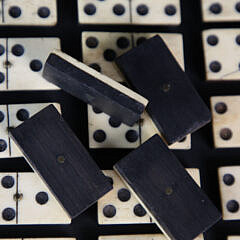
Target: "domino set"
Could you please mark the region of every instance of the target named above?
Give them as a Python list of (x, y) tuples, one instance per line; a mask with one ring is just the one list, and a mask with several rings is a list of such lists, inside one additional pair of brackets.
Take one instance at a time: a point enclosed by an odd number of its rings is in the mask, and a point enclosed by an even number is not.
[[(5, 30), (0, 39), (0, 157), (2, 161), (0, 172), (0, 236), (7, 240), (14, 235), (16, 228), (25, 228), (10, 239), (74, 240), (70, 235), (80, 239), (119, 240), (205, 240), (240, 240), (239, 183), (240, 164), (238, 158), (240, 144), (239, 133), (239, 90), (240, 0), (200, 0), (195, 2), (183, 0), (75, 0), (71, 1), (53, 0), (0, 0), (0, 28)], [(38, 238), (29, 238), (34, 227)], [(11, 229), (7, 232), (1, 235), (2, 227)], [(42, 234), (48, 238), (39, 238)], [(29, 172), (29, 165), (34, 172)]]
[[(53, 51), (48, 57), (43, 70), (43, 77), (72, 95), (89, 104), (95, 113), (109, 115), (109, 123), (114, 129), (125, 123), (133, 128), (125, 133), (126, 140), (133, 143), (139, 140), (137, 131), (143, 130), (143, 142), (140, 141), (135, 150), (114, 165), (114, 171), (101, 171), (81, 143), (76, 137), (54, 105), (49, 105), (15, 128), (9, 128), (10, 135), (22, 152), (28, 162), (43, 180), (71, 220), (76, 218), (98, 200), (98, 215), (100, 224), (113, 223), (148, 223), (155, 222), (168, 239), (194, 239), (220, 220), (221, 215), (199, 186), (200, 180), (196, 172), (187, 172), (172, 152), (167, 147), (166, 143), (172, 144), (179, 141), (208, 123), (210, 119), (209, 111), (191, 84), (185, 73), (160, 36), (156, 35), (144, 42), (134, 49), (128, 51), (116, 59), (117, 64), (131, 83), (143, 96), (139, 95), (128, 88), (58, 50)], [(93, 133), (94, 139), (100, 142), (106, 141), (105, 131), (98, 130)], [(155, 104), (168, 101), (171, 110), (164, 108), (164, 103), (157, 109)], [(148, 62), (151, 73), (144, 66), (143, 61)], [(150, 86), (146, 85), (145, 79), (151, 79)], [(169, 120), (174, 120), (173, 126), (169, 126)], [(155, 76), (162, 76), (162, 81), (157, 80)], [(176, 112), (181, 117), (179, 122), (176, 118)], [(164, 66), (161, 70), (157, 67), (159, 63)], [(118, 208), (113, 205), (120, 201)], [(156, 88), (157, 95), (151, 91)], [(189, 174), (195, 175), (194, 180)], [(139, 79), (138, 85), (134, 79)], [(181, 105), (176, 100), (181, 99)], [(150, 116), (144, 111), (145, 107)], [(114, 143), (110, 138), (109, 144)], [(155, 58), (152, 57), (154, 49)], [(191, 222), (191, 228), (187, 225)], [(135, 124), (140, 121), (139, 125)]]

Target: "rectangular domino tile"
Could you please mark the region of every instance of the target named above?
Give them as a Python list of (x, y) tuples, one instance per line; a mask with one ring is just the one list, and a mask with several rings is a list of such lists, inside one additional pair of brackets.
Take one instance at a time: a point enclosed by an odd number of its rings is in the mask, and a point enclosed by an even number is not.
[(21, 173), (0, 173), (0, 183), (1, 181), (0, 190), (1, 199), (0, 206), (0, 225), (19, 224), (64, 224), (70, 224), (71, 220), (65, 212), (61, 205), (57, 201), (36, 173)]
[[(103, 170), (104, 174), (112, 180), (113, 184), (113, 190), (112, 190), (100, 199), (98, 201), (98, 224), (136, 224), (145, 223), (145, 224), (154, 222), (144, 209), (139, 202), (120, 178), (113, 170)], [(186, 170), (200, 187), (200, 176), (199, 169), (189, 168)]]
[[(156, 35), (142, 44), (117, 58), (115, 62), (132, 85), (135, 90), (144, 96), (149, 100), (146, 110), (153, 120), (156, 126), (163, 135), (166, 141), (170, 144), (179, 141), (185, 137), (185, 136), (194, 132), (208, 123), (211, 119), (210, 112), (204, 102), (195, 89), (187, 75), (180, 66), (163, 40), (160, 36)], [(161, 75), (161, 79), (157, 77)]]
[(128, 24), (151, 25), (179, 25), (181, 22), (180, 1), (178, 0), (123, 0), (120, 2), (116, 0), (112, 0), (108, 2), (95, 0), (92, 1), (88, 0), (78, 0), (78, 4), (79, 20), (80, 24)]
[(14, 129), (10, 129), (10, 134), (21, 150), (29, 163), (39, 175), (63, 207), (71, 219), (75, 218), (92, 205), (105, 194), (112, 189), (111, 185), (98, 167), (85, 148), (53, 105), (49, 105), (29, 119)]
[(203, 21), (208, 22), (226, 22), (233, 21), (231, 22), (239, 21), (240, 19), (240, 5), (238, 0), (227, 0), (229, 1), (221, 0), (201, 0)]
[(139, 120), (148, 102), (148, 100), (130, 89), (93, 69), (85, 64), (58, 50), (54, 50), (49, 56), (45, 64), (43, 74), (45, 79), (59, 87), (63, 90), (83, 101), (101, 110), (111, 116), (130, 126), (132, 126), (135, 122)]
[(227, 240), (240, 240), (240, 236), (229, 236), (228, 235)]
[(220, 167), (218, 170), (219, 181), (220, 193), (220, 197), (221, 201), (222, 209), (223, 220), (240, 220), (240, 212), (239, 208), (240, 200), (239, 188), (240, 184), (240, 166), (230, 166), (226, 167)]
[[(43, 65), (47, 58), (50, 52), (56, 49), (60, 49), (60, 39), (56, 38), (0, 38), (0, 52), (4, 52), (0, 56), (0, 91), (9, 90), (57, 90), (58, 88), (54, 85), (46, 81), (42, 76)], [(37, 46), (41, 46), (41, 50), (40, 52)]]
[(213, 134), (214, 144), (215, 148), (231, 148), (240, 147), (240, 118), (239, 103), (240, 105), (240, 96), (216, 96), (210, 98), (211, 103), (212, 115), (212, 120)]
[(76, 238), (63, 238), (59, 237), (57, 238), (8, 238), (10, 239), (4, 238), (0, 238), (3, 240), (76, 240)]
[(39, 26), (47, 26), (56, 25), (57, 21), (57, 4), (56, 0), (1, 0), (1, 7), (3, 6), (0, 16), (1, 18), (0, 25), (10, 25)]
[[(43, 65), (46, 60), (49, 53), (54, 49), (60, 49), (60, 40), (57, 38), (0, 38), (0, 64), (1, 62), (0, 71), (0, 91), (9, 90), (55, 90), (59, 88), (48, 82), (42, 77), (42, 73)], [(38, 51), (38, 48), (35, 46), (41, 46), (41, 51)]]
[[(8, 131), (9, 128), (15, 127), (22, 123), (25, 120), (32, 116), (36, 113), (44, 108), (50, 104), (48, 103), (36, 103), (32, 104), (18, 104), (0, 105), (0, 159), (2, 158), (17, 157), (22, 157), (23, 155), (12, 139), (10, 139)], [(54, 103), (54, 106), (59, 110), (57, 111), (61, 112), (60, 105), (56, 103)]]
[(239, 61), (240, 47), (239, 49), (240, 41), (240, 29), (209, 29), (202, 32), (203, 39), (203, 44), (204, 50), (205, 64), (206, 80), (211, 81), (235, 81), (233, 80), (239, 81), (240, 77), (239, 65)]
[[(167, 240), (167, 238), (162, 234), (144, 234), (142, 235), (119, 235), (105, 236), (101, 236), (97, 239), (102, 240)], [(193, 240), (204, 240), (204, 238), (202, 234)], [(237, 238), (229, 239), (232, 240), (238, 240)]]
[[(131, 127), (128, 126), (108, 116), (108, 115), (89, 105), (88, 106), (88, 122), (89, 144), (89, 148), (135, 148), (139, 146), (146, 141), (151, 137), (156, 134), (161, 135), (153, 122), (147, 113), (145, 112), (142, 114), (140, 122), (135, 124)], [(172, 149), (187, 150), (191, 149), (191, 135), (187, 135), (184, 139), (169, 146)]]
[(143, 206), (163, 233), (171, 239), (177, 240), (185, 239), (190, 240), (196, 237), (200, 234), (206, 231), (220, 219), (221, 215), (213, 204), (185, 170), (173, 153), (167, 147), (158, 135), (155, 135), (145, 143), (114, 165), (114, 169), (138, 200)]

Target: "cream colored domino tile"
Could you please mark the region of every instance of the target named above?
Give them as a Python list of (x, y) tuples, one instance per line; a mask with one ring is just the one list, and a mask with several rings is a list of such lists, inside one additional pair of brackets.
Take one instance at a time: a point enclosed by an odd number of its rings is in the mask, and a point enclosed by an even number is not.
[[(51, 104), (55, 104), (54, 105), (60, 113), (61, 111), (61, 109), (60, 104), (54, 103), (36, 103), (32, 104), (22, 104), (8, 105), (9, 119), (9, 127), (13, 127), (14, 128), (21, 124), (23, 121), (31, 117), (35, 114), (40, 111), (44, 108)], [(23, 155), (15, 143), (12, 139), (10, 139), (11, 153), (11, 157), (19, 157), (23, 156)]]
[(229, 1), (221, 0), (201, 0), (203, 21), (208, 22), (214, 22), (239, 21), (240, 19), (240, 5), (239, 0), (227, 0)]
[(114, 239), (119, 240), (166, 240), (166, 237), (162, 234), (144, 234), (142, 235), (117, 235), (101, 236), (97, 239), (102, 240), (116, 240)]
[(132, 196), (130, 192), (126, 186), (118, 176), (113, 170), (103, 170), (104, 174), (109, 177), (113, 180), (113, 190), (108, 193), (99, 200), (98, 201), (98, 220), (99, 224), (124, 224), (145, 223), (151, 223), (152, 221), (151, 217), (149, 216), (139, 203), (134, 196)]
[(130, 24), (130, 5), (129, 0), (120, 0), (122, 1), (114, 0), (109, 1), (89, 0), (78, 0), (78, 8), (79, 22), (83, 24)]
[(240, 96), (215, 96), (210, 99), (211, 103), (212, 119), (213, 135), (215, 148), (233, 148), (240, 147), (240, 112), (239, 108), (240, 100)]
[(148, 39), (156, 35), (158, 35), (162, 38), (174, 57), (182, 68), (184, 71), (184, 53), (183, 42), (183, 38), (182, 34), (168, 33), (134, 33), (133, 35), (134, 41), (134, 45), (137, 46), (147, 39)]
[(205, 61), (206, 80), (215, 81), (240, 80), (240, 69), (239, 71), (240, 64), (239, 60), (240, 48), (240, 29), (211, 29), (203, 31), (203, 42)]
[(60, 49), (60, 40), (57, 38), (8, 38), (8, 58), (11, 65), (8, 69), (8, 82), (9, 90), (54, 90), (58, 89), (56, 86), (50, 83), (43, 78), (42, 75), (43, 66), (47, 58), (51, 51), (55, 49)]
[(65, 238), (60, 237), (56, 238), (24, 238), (21, 240), (76, 240), (76, 238)]
[(103, 74), (119, 82), (125, 81), (124, 77), (116, 66), (114, 62), (115, 58), (126, 52), (132, 48), (132, 41), (131, 36), (133, 35), (129, 33), (113, 32), (82, 32), (82, 44), (83, 62), (99, 71)]
[(228, 235), (227, 240), (240, 240), (240, 236), (229, 236)]
[(71, 220), (65, 211), (58, 202), (54, 196), (50, 192), (47, 187), (36, 173), (18, 173), (18, 192), (20, 196), (18, 203), (18, 224), (67, 224), (71, 222)]
[(4, 20), (1, 24), (8, 25), (37, 25), (41, 26), (54, 25), (57, 23), (57, 5), (56, 0), (4, 0)]
[[(141, 142), (143, 143), (153, 136), (153, 135), (158, 134), (162, 137), (161, 133), (158, 130), (151, 118), (146, 111), (142, 114), (142, 115), (140, 123), (141, 123)], [(169, 146), (170, 149), (173, 149), (178, 150), (176, 149), (183, 150), (187, 150), (191, 149), (191, 134), (189, 134), (181, 141), (175, 143)]]
[(220, 167), (218, 170), (219, 181), (220, 193), (221, 202), (222, 208), (222, 212), (223, 220), (239, 220), (240, 218), (240, 212), (239, 208), (240, 200), (239, 188), (240, 182), (240, 166), (230, 166), (228, 167)]
[(181, 23), (180, 2), (179, 0), (132, 0), (131, 2), (132, 16), (132, 22), (133, 24), (154, 25), (178, 25)]
[(8, 112), (7, 105), (0, 105), (0, 158), (8, 158), (10, 155), (9, 144), (8, 127)]
[(16, 202), (14, 199), (14, 197), (17, 192), (17, 174), (15, 173), (0, 173), (0, 200), (1, 198), (0, 205), (0, 215), (1, 213), (0, 221), (0, 225), (11, 224), (16, 224), (16, 214), (17, 216), (16, 209)]
[(7, 88), (7, 53), (6, 55), (7, 49), (7, 39), (5, 38), (0, 38), (0, 91), (8, 89)]
[[(108, 193), (99, 200), (98, 201), (98, 220), (99, 224), (130, 224), (151, 223), (152, 221), (151, 217), (150, 217), (139, 203), (136, 198), (132, 195), (128, 188), (120, 178), (117, 173), (112, 170), (103, 170), (104, 174), (109, 177), (110, 177), (113, 182), (113, 190)], [(200, 187), (200, 174), (199, 169), (187, 169), (188, 172)]]
[[(97, 239), (102, 240), (167, 240), (167, 238), (162, 234), (145, 234), (141, 235), (117, 235), (101, 236)], [(204, 240), (204, 238), (202, 234), (195, 238), (195, 240)], [(230, 239), (233, 240), (238, 240), (236, 239)]]
[(140, 145), (139, 132), (139, 124), (135, 124), (132, 128), (126, 125), (115, 120), (106, 114), (102, 112), (100, 112), (96, 109), (89, 105), (88, 106), (88, 121), (89, 143), (89, 147), (92, 148), (135, 148)]
[(24, 238), (21, 240), (76, 240), (76, 238), (65, 238), (60, 237), (56, 238)]

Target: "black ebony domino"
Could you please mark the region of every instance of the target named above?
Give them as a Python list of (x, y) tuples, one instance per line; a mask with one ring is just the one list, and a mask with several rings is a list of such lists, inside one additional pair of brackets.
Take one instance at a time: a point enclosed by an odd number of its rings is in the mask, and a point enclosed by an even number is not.
[(113, 80), (82, 63), (57, 50), (51, 53), (46, 62), (43, 73), (44, 78), (61, 88), (65, 91), (74, 96), (97, 108), (124, 123), (131, 126), (140, 119), (141, 114), (142, 114), (147, 103), (146, 99), (136, 93)]
[(53, 105), (50, 105), (26, 121), (16, 128), (10, 130), (11, 135), (24, 154), (29, 163), (33, 168), (41, 177), (66, 211), (71, 218), (75, 218), (105, 194), (113, 188), (108, 180), (103, 174), (81, 143), (58, 112)]
[(182, 139), (188, 134), (193, 132), (205, 125), (211, 120), (211, 115), (209, 110), (192, 85), (190, 80), (174, 58), (164, 42), (159, 36), (155, 36), (116, 59), (116, 63), (136, 90), (150, 101), (146, 108), (160, 132), (161, 132), (168, 143), (171, 144)]
[(173, 153), (167, 147), (158, 135), (155, 135), (146, 142), (117, 163), (114, 167), (115, 170), (142, 204), (163, 232), (172, 240), (190, 240), (196, 237), (201, 233), (205, 231), (218, 221), (221, 217), (221, 215), (205, 194), (199, 187), (183, 167)]

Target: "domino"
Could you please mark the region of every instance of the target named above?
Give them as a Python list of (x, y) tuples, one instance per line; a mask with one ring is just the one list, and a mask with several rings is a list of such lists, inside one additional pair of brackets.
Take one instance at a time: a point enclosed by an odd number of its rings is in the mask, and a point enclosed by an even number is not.
[(82, 63), (59, 51), (55, 51), (50, 54), (44, 68), (43, 76), (48, 80), (72, 95), (95, 107), (96, 107), (109, 115), (130, 126), (140, 119), (140, 117), (148, 101), (143, 97), (113, 80)]
[(89, 148), (135, 148), (140, 145), (139, 124), (135, 123), (132, 127), (130, 127), (123, 123), (113, 118), (93, 107), (88, 104), (88, 122), (89, 144)]
[(33, 0), (35, 1), (29, 0), (3, 0), (2, 7), (3, 5), (3, 13), (1, 17), (2, 18), (1, 25), (20, 25), (37, 26), (35, 25), (42, 26), (49, 26), (56, 25), (57, 21), (57, 7), (56, 0)]
[(212, 113), (212, 117), (213, 121), (212, 123), (214, 144), (215, 148), (229, 148), (240, 147), (240, 138), (238, 134), (240, 130), (239, 125), (240, 124), (239, 119), (240, 114), (239, 112), (240, 96), (216, 96), (210, 98)]
[(202, 4), (202, 17), (204, 22), (226, 22), (233, 21), (231, 22), (239, 21), (240, 19), (240, 4), (238, 0), (231, 0), (227, 1), (223, 0), (201, 0)]
[(82, 24), (130, 24), (130, 4), (129, 0), (120, 0), (122, 1), (115, 0), (107, 1), (91, 0), (93, 1), (87, 0), (78, 0), (78, 2), (79, 22)]
[(7, 40), (3, 38), (0, 38), (0, 91), (5, 90), (6, 90), (7, 86), (7, 54)]
[(153, 25), (179, 25), (181, 22), (180, 1), (178, 0), (132, 0), (131, 2), (132, 16), (132, 24)]
[(132, 48), (132, 33), (110, 32), (82, 32), (82, 46), (83, 62), (87, 65), (91, 67), (112, 79), (119, 82), (126, 82), (122, 74), (116, 66), (114, 62), (115, 58), (126, 52)]
[[(8, 82), (7, 86), (8, 90), (57, 90), (58, 88), (54, 85), (46, 81), (42, 76), (43, 66), (48, 57), (49, 53), (55, 49), (60, 49), (60, 40), (56, 38), (8, 38), (8, 60), (9, 64), (8, 71)], [(39, 46), (41, 46), (41, 51), (39, 51)]]
[(239, 220), (240, 218), (239, 204), (240, 200), (239, 195), (239, 186), (240, 180), (239, 176), (240, 168), (239, 166), (231, 166), (229, 167), (220, 167), (218, 170), (220, 192), (220, 194), (222, 209), (223, 220)]
[(166, 240), (166, 239), (163, 234), (146, 234), (142, 235), (119, 235), (101, 236), (97, 239), (102, 240), (115, 240), (113, 239), (120, 240), (139, 240), (137, 239), (142, 240)]
[(15, 173), (0, 173), (0, 182), (1, 180), (0, 189), (0, 195), (1, 199), (0, 204), (0, 225), (4, 225), (15, 224), (17, 223), (17, 205), (15, 199), (14, 201), (14, 196), (16, 196), (17, 190), (17, 174)]
[(91, 157), (53, 105), (50, 105), (20, 125), (16, 128), (10, 130), (11, 136), (18, 145), (29, 163), (41, 177), (50, 190), (61, 204), (71, 219), (75, 218), (94, 203), (105, 194), (113, 188)]
[(239, 48), (240, 42), (240, 38), (239, 29), (212, 29), (203, 31), (203, 41), (205, 61), (206, 76), (206, 80), (211, 81), (231, 81), (235, 80), (238, 81), (240, 77), (239, 65), (239, 61), (238, 57), (240, 52)]
[[(155, 124), (164, 137), (168, 144), (171, 144), (182, 139), (187, 135), (194, 132), (205, 125), (211, 120), (211, 116), (210, 112), (205, 104), (194, 88), (188, 76), (184, 73), (160, 36), (156, 36), (141, 44), (137, 48), (133, 49), (116, 59), (116, 63), (137, 91), (144, 96), (149, 99), (149, 103), (146, 109), (152, 118)], [(158, 79), (160, 75), (162, 79)], [(172, 121), (172, 125), (168, 123)]]
[(71, 220), (62, 207), (53, 195), (39, 177), (36, 173), (18, 173), (18, 193), (19, 197), (18, 204), (18, 224), (69, 224), (71, 223)]
[(227, 240), (239, 240), (240, 238), (240, 236), (229, 236), (228, 235)]
[(205, 194), (198, 186), (182, 166), (176, 157), (167, 147), (158, 135), (156, 135), (114, 165), (114, 169), (152, 218), (157, 225), (168, 238), (173, 239), (193, 239), (216, 223), (221, 217), (221, 215)]
[(10, 153), (10, 149), (9, 145), (10, 141), (8, 134), (8, 109), (7, 105), (0, 105), (0, 135), (1, 133), (0, 140), (0, 158), (5, 158), (9, 157)]
[[(89, 147), (92, 148), (135, 148), (139, 146), (144, 142), (154, 135), (158, 134), (162, 136), (151, 119), (146, 112), (143, 113), (139, 122), (130, 127), (113, 118), (109, 117), (108, 115), (89, 105), (88, 106), (88, 125), (89, 143)], [(169, 148), (174, 149), (178, 149), (187, 150), (191, 149), (191, 135), (187, 135), (184, 139), (169, 146)]]
[[(105, 236), (101, 236), (97, 239), (102, 240), (135, 240), (167, 240), (167, 238), (162, 234), (145, 234), (141, 235), (119, 235)], [(204, 240), (204, 238), (202, 234), (196, 238), (194, 239), (197, 240)], [(234, 238), (230, 240), (238, 240)]]
[[(115, 172), (111, 170), (103, 170), (104, 174), (109, 177), (109, 178), (113, 184), (113, 190), (112, 190), (100, 199), (98, 201), (98, 224), (128, 224), (153, 223), (152, 219), (137, 200), (131, 193), (129, 189)], [(187, 169), (188, 172), (200, 187), (200, 178), (199, 169)]]

